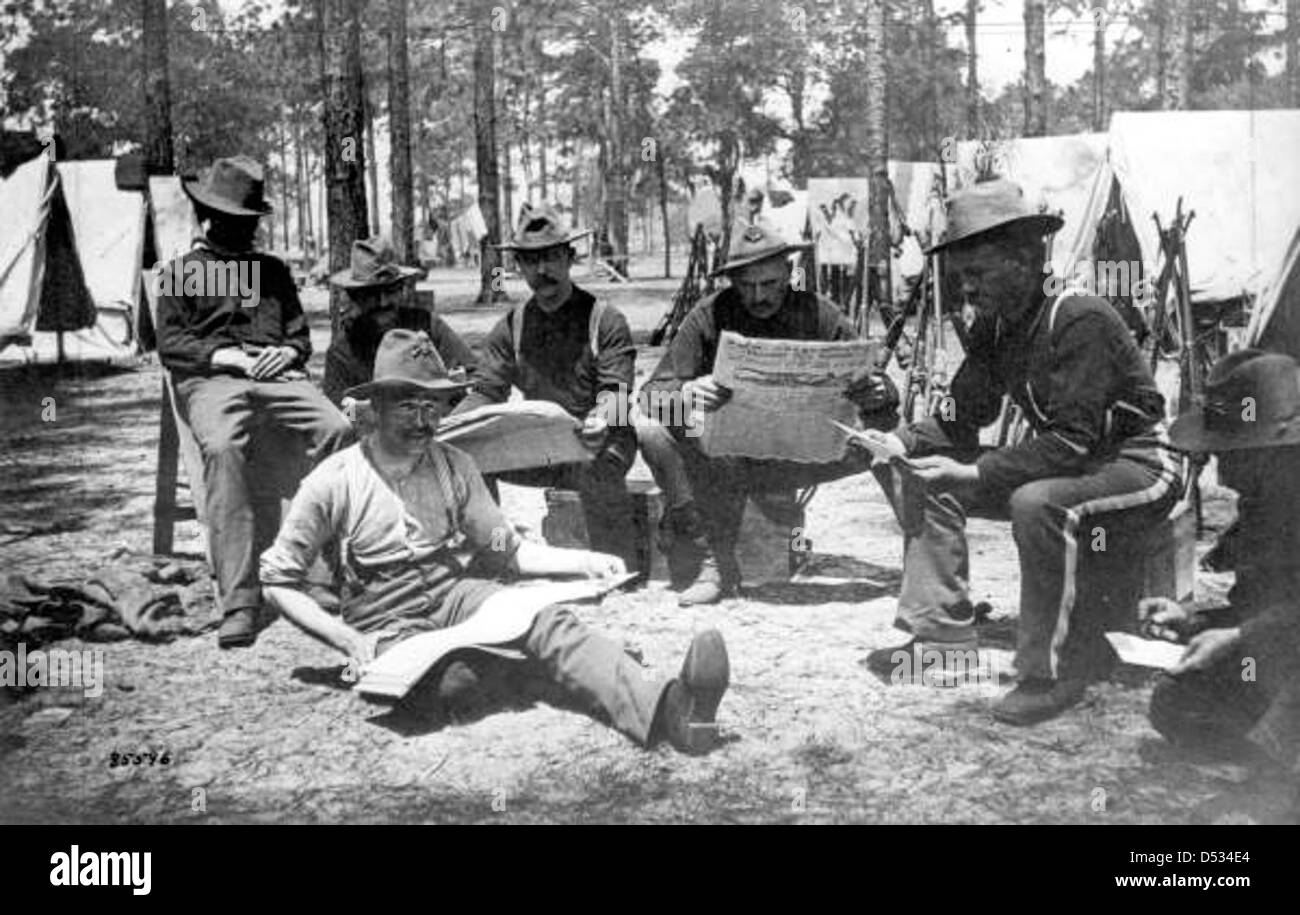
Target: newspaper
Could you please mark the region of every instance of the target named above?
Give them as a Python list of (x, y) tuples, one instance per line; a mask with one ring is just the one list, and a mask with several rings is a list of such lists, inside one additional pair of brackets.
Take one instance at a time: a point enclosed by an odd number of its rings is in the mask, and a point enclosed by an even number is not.
[(366, 666), (354, 689), (360, 693), (400, 700), (441, 658), (453, 651), (465, 648), (502, 645), (517, 640), (527, 633), (539, 611), (553, 604), (592, 599), (617, 588), (637, 577), (635, 572), (609, 578), (527, 582), (510, 586), (490, 596), (476, 613), (460, 624), (414, 636), (403, 641)]
[(482, 474), (591, 461), (592, 453), (583, 446), (577, 435), (582, 424), (558, 405), (549, 401), (524, 400), (488, 405), (448, 417), (439, 424), (436, 439), (469, 453)]
[(712, 374), (715, 381), (731, 390), (733, 396), (719, 409), (706, 417), (700, 445), (707, 454), (831, 464), (845, 457), (847, 440), (828, 420), (851, 424), (857, 419), (856, 407), (842, 395), (852, 376), (877, 362), (879, 343), (865, 340), (828, 342), (748, 338), (730, 331), (722, 333)]

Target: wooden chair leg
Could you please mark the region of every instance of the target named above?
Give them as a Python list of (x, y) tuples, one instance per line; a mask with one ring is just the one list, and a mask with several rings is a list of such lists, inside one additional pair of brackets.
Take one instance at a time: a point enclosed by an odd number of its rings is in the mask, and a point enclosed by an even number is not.
[(165, 378), (162, 382), (162, 391), (159, 422), (159, 440), (157, 457), (154, 511), (153, 552), (158, 555), (168, 555), (173, 551), (179, 452), (179, 442), (169, 387)]

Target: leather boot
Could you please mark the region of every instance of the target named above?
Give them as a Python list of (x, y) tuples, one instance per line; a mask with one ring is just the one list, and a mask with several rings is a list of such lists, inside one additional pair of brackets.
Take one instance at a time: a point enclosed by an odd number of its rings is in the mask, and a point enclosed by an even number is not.
[(675, 589), (685, 588), (698, 577), (703, 560), (708, 554), (708, 545), (700, 515), (694, 503), (689, 502), (682, 506), (667, 511), (659, 526), (658, 546), (667, 563), (671, 586)]
[(733, 550), (712, 548), (702, 562), (698, 576), (680, 595), (678, 601), (679, 606), (684, 607), (717, 603), (725, 597), (735, 596), (739, 591), (741, 579), (740, 569)]

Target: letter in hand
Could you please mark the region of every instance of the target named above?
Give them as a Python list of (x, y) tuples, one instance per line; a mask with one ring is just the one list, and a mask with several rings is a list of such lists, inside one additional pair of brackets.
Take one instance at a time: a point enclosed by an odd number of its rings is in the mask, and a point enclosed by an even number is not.
[(686, 400), (685, 406), (692, 410), (697, 408), (707, 412), (713, 412), (720, 408), (731, 396), (731, 390), (715, 381), (710, 374), (686, 382), (683, 386), (683, 395)]
[(1240, 643), (1240, 630), (1236, 628), (1207, 629), (1193, 637), (1188, 645), (1187, 650), (1176, 666), (1170, 669), (1169, 673), (1175, 676), (1191, 672), (1206, 670), (1225, 658)]

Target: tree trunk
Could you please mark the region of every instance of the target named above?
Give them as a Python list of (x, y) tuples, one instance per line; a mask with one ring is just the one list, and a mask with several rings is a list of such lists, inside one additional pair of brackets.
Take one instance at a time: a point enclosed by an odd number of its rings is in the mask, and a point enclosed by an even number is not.
[(941, 91), (939, 80), (939, 70), (935, 63), (936, 51), (940, 44), (933, 0), (924, 0), (923, 8), (922, 41), (922, 54), (928, 76), (924, 116), (925, 143), (927, 154), (924, 158), (930, 159), (938, 155), (940, 147), (939, 102)]
[(966, 129), (968, 140), (980, 137), (979, 97), (976, 33), (979, 0), (967, 0), (964, 20), (967, 48), (967, 74), (965, 99), (966, 105)]
[(671, 278), (671, 246), (668, 205), (668, 190), (666, 178), (666, 171), (663, 155), (660, 151), (656, 158), (659, 198), (659, 206), (663, 232), (664, 248), (664, 278)]
[(1167, 13), (1165, 39), (1168, 47), (1167, 68), (1162, 105), (1164, 110), (1183, 110), (1190, 106), (1190, 86), (1192, 43), (1190, 0), (1170, 0), (1166, 5)]
[(1167, 0), (1153, 0), (1152, 8), (1156, 26), (1156, 83), (1157, 97), (1163, 107), (1166, 101), (1168, 74), (1168, 39), (1169, 29)]
[(515, 221), (514, 187), (512, 161), (512, 145), (509, 139), (502, 141), (502, 152), (503, 174), (502, 179), (503, 215), (503, 232), (508, 236), (513, 232)]
[(611, 36), (610, 43), (610, 82), (606, 113), (606, 122), (608, 134), (607, 187), (607, 235), (613, 251), (611, 263), (622, 276), (628, 276), (628, 230), (626, 157), (623, 142), (624, 94), (623, 96), (621, 38), (619, 24), (619, 12), (615, 10), (610, 19)]
[(301, 127), (296, 109), (291, 120), (293, 131), (294, 157), (294, 184), (298, 247), (307, 256), (312, 256), (307, 241), (306, 213), (310, 211), (309, 200), (304, 207), (303, 162)]
[(1300, 108), (1300, 0), (1287, 0), (1286, 9), (1287, 22), (1286, 29), (1286, 66), (1289, 106)]
[(376, 236), (382, 234), (379, 210), (378, 175), (378, 166), (374, 133), (374, 113), (370, 90), (364, 81), (364, 71), (362, 71), (362, 108), (364, 119), (364, 134), (366, 153), (366, 174), (369, 185), (369, 225), (368, 236)]
[(549, 195), (547, 153), (547, 144), (544, 132), (538, 132), (538, 166), (539, 188), (540, 197), (543, 202), (549, 201)]
[(495, 65), (494, 33), (490, 30), (486, 7), (476, 20), (473, 59), (474, 83), (474, 112), (478, 203), (488, 232), (480, 244), (480, 290), (477, 302), (484, 304), (504, 299), (504, 291), (498, 287), (500, 253), (492, 245), (501, 241), (498, 161), (496, 144)]
[(286, 251), (290, 250), (288, 193), (289, 175), (287, 160), (287, 140), (283, 124), (282, 122), (276, 126), (280, 157), (280, 167), (281, 209), (278, 215), (281, 223), (283, 245)]
[(885, 0), (868, 0), (864, 74), (866, 86), (865, 145), (867, 172), (869, 176), (869, 231), (866, 268), (873, 285), (869, 288), (870, 302), (888, 303), (890, 298), (890, 246), (888, 192), (887, 71), (885, 38), (886, 21)]
[(1095, 5), (1093, 9), (1094, 20), (1093, 61), (1093, 111), (1092, 126), (1094, 131), (1104, 132), (1106, 127), (1105, 79), (1106, 71), (1105, 43), (1107, 20), (1105, 9), (1105, 0), (1094, 0)]
[(389, 0), (388, 67), (388, 100), (390, 135), (390, 176), (393, 243), (400, 263), (418, 266), (418, 253), (415, 240), (412, 162), (411, 157), (411, 116), (407, 35), (407, 0)]
[(1045, 69), (1045, 40), (1046, 0), (1024, 0), (1025, 62), (1024, 110), (1025, 118), (1024, 135), (1032, 137), (1047, 135), (1047, 91)]
[[(332, 272), (349, 266), (352, 242), (367, 235), (367, 207), (365, 181), (364, 108), (361, 61), (360, 18), (364, 0), (318, 0), (321, 73), (325, 94), (323, 110), (325, 213), (329, 236), (329, 265)], [(331, 328), (337, 334), (341, 299), (337, 288), (331, 291)]]
[(168, 65), (168, 45), (166, 0), (141, 0), (142, 19), (145, 111), (145, 167), (148, 174), (172, 174), (174, 170), (174, 158)]

